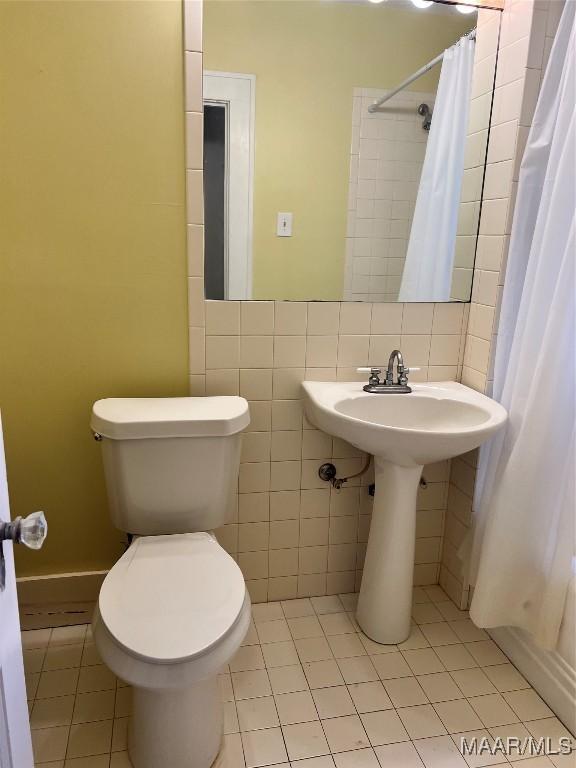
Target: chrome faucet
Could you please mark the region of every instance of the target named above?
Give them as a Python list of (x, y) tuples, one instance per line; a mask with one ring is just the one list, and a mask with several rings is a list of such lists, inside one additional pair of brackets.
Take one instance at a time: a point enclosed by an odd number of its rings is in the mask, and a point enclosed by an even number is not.
[[(367, 392), (377, 394), (396, 394), (409, 393), (413, 390), (408, 386), (408, 376), (410, 369), (404, 366), (403, 356), (400, 350), (394, 350), (390, 355), (386, 372), (385, 380), (381, 382), (380, 377), (383, 368), (374, 367), (368, 368), (358, 368), (358, 372), (370, 372), (369, 382), (362, 388)], [(394, 383), (394, 367), (395, 361), (397, 370), (397, 381)], [(419, 370), (417, 367), (411, 370)]]

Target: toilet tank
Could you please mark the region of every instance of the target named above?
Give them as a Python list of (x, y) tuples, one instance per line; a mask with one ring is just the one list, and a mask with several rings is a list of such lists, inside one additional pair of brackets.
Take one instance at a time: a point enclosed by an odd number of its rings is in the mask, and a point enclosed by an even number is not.
[(110, 398), (97, 401), (93, 406), (91, 426), (102, 447), (105, 476), (112, 521), (117, 528), (131, 534), (150, 535), (209, 531), (230, 521), (240, 462), (241, 432), (250, 422), (248, 404), (242, 397), (216, 397), (144, 398)]

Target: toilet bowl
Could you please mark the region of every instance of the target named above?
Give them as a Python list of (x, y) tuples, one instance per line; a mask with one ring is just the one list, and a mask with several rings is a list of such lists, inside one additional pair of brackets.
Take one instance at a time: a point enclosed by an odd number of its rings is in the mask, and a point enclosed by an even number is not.
[(133, 686), (133, 711), (128, 730), (128, 752), (134, 768), (210, 768), (217, 756), (223, 736), (223, 709), (217, 677), (239, 648), (250, 625), (251, 605), (240, 568), (209, 531), (230, 521), (230, 498), (237, 482), (240, 452), (240, 432), (249, 422), (247, 402), (239, 397), (193, 398), (100, 400), (94, 405), (91, 426), (102, 447), (109, 502), (114, 524), (132, 535), (130, 546), (108, 573), (101, 588), (93, 620), (94, 641), (103, 660), (120, 679)]
[(222, 710), (218, 685), (218, 674), (235, 653), (245, 636), (250, 622), (250, 603), (241, 572), (236, 563), (208, 533), (196, 533), (137, 538), (107, 575), (102, 586), (93, 623), (95, 641), (104, 662), (121, 679), (133, 686), (133, 716), (129, 730), (129, 753), (135, 768), (204, 768), (211, 765), (219, 751), (222, 735)]

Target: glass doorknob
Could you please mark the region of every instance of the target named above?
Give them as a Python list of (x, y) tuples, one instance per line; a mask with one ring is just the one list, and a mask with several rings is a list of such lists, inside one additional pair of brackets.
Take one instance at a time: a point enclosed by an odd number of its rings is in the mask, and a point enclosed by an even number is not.
[(37, 511), (24, 518), (18, 517), (10, 522), (0, 522), (0, 541), (7, 540), (11, 540), (15, 543), (21, 543), (32, 549), (36, 550), (41, 548), (46, 538), (48, 530), (47, 519), (42, 511)]

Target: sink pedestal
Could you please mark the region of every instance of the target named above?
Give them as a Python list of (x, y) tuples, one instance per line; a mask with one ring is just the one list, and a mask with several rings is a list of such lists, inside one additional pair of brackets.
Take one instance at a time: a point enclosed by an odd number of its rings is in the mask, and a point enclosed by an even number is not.
[(380, 644), (396, 644), (405, 641), (410, 634), (416, 521), (416, 499), (423, 466), (408, 467), (400, 466), (375, 456), (374, 460), (375, 476), (375, 493), (371, 524), (357, 611), (358, 623), (367, 636)]

